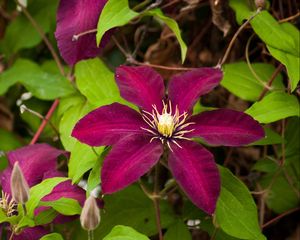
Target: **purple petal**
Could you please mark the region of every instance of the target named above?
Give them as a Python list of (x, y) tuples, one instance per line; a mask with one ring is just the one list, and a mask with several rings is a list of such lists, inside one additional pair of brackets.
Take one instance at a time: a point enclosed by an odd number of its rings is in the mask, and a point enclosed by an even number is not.
[[(100, 51), (96, 44), (96, 33), (92, 33), (82, 36), (76, 41), (72, 41), (73, 36), (85, 32), (89, 30), (96, 29), (99, 16), (107, 0), (60, 0), (57, 15), (57, 26), (55, 34), (58, 43), (58, 47), (63, 58), (69, 65), (73, 65), (80, 60), (94, 57), (98, 55)], [(106, 34), (103, 41), (100, 42), (102, 46), (106, 44), (110, 38), (110, 34)]]
[(171, 145), (173, 152), (170, 150), (169, 161), (169, 167), (175, 178), (183, 190), (195, 205), (207, 213), (210, 214), (214, 213), (217, 201), (220, 191), (220, 176), (212, 154), (200, 145), (194, 142), (183, 140), (178, 142), (182, 148), (179, 147), (173, 143)]
[[(69, 180), (59, 184), (53, 189), (51, 193), (42, 198), (42, 201), (53, 201), (57, 200), (61, 198), (70, 198), (78, 201), (81, 206), (83, 206), (86, 197), (85, 195), (85, 191), (81, 188), (76, 185), (72, 185), (72, 182)], [(53, 220), (53, 223), (57, 224), (58, 223), (64, 223), (69, 222), (74, 220), (77, 216), (64, 216), (60, 214)], [(49, 171), (44, 174), (44, 176), (43, 180), (48, 178), (59, 177), (64, 177), (64, 173), (57, 171)], [(43, 207), (38, 207), (35, 211), (35, 215), (37, 215), (41, 212), (46, 210), (50, 208), (51, 207), (47, 207), (41, 206)]]
[(200, 137), (204, 139), (208, 144), (216, 145), (233, 146), (240, 146), (248, 144), (257, 141), (265, 136), (263, 128), (259, 124), (259, 123), (250, 116), (244, 113), (228, 109), (218, 109), (220, 110), (207, 111), (191, 117), (190, 121), (196, 123), (190, 126), (190, 128), (195, 130), (187, 135), (190, 137)]
[(222, 71), (218, 68), (200, 68), (195, 70), (184, 73), (183, 74), (174, 76), (170, 81), (168, 88), (169, 97), (171, 101), (174, 106), (178, 106), (180, 112), (187, 112), (191, 111), (198, 98), (203, 95), (209, 92), (218, 85), (221, 80), (223, 75)]
[(35, 144), (20, 148), (16, 150), (8, 152), (9, 167), (3, 171), (1, 178), (1, 183), (3, 191), (10, 194), (11, 193), (10, 186), (10, 178), (12, 167), (17, 160), (20, 166), (27, 181), (30, 187), (35, 185), (42, 181), (45, 172), (56, 169), (57, 160), (58, 156), (64, 154), (68, 154), (64, 151), (54, 148), (47, 144)]
[(162, 77), (155, 71), (152, 68), (144, 66), (134, 67), (122, 66), (117, 68), (115, 77), (122, 97), (128, 101), (135, 104), (141, 108), (150, 112), (152, 111), (152, 105), (156, 105), (159, 111), (162, 109), (162, 100), (164, 97), (165, 92), (164, 83)]
[(159, 140), (154, 140), (150, 143), (150, 138), (146, 136), (136, 135), (138, 136), (129, 136), (124, 139), (115, 145), (104, 161), (101, 173), (102, 186), (102, 190), (103, 194), (110, 194), (122, 189), (129, 185), (137, 180), (154, 166), (158, 161), (163, 151), (163, 146)]
[(111, 145), (117, 142), (122, 137), (133, 134), (143, 134), (146, 132), (140, 128), (142, 127), (147, 128), (146, 124), (139, 113), (132, 109), (127, 106), (117, 103), (113, 103), (113, 104), (101, 107), (91, 112), (81, 119), (75, 126), (72, 132), (72, 136), (78, 139), (78, 140), (91, 146)]
[(23, 229), (21, 233), (17, 235), (18, 234), (14, 235), (13, 240), (38, 240), (44, 236), (45, 235), (49, 234), (49, 231), (48, 231), (42, 227), (38, 226), (35, 227), (29, 228), (27, 228)]

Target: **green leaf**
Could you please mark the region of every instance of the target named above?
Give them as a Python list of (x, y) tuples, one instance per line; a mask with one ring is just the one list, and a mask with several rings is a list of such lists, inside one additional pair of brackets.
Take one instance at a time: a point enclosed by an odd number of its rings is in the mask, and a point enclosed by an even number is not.
[(161, 10), (157, 8), (149, 11), (145, 13), (145, 15), (149, 15), (154, 17), (157, 18), (162, 21), (172, 30), (176, 37), (180, 45), (181, 51), (181, 57), (182, 63), (183, 63), (186, 57), (187, 51), (187, 47), (181, 36), (181, 32), (178, 25), (176, 21), (169, 17), (165, 16)]
[(263, 11), (260, 13), (250, 22), (256, 34), (269, 46), (273, 48), (287, 52), (295, 56), (299, 56), (299, 46), (296, 45), (296, 43), (291, 35), (284, 30), (278, 22), (270, 13), (266, 11)]
[(75, 69), (76, 83), (80, 92), (84, 95), (91, 104), (98, 107), (120, 101), (121, 98), (119, 92), (118, 88), (115, 82), (114, 75), (112, 71), (108, 69), (106, 65), (99, 59), (93, 59), (82, 61), (76, 64)]
[(42, 211), (36, 216), (34, 218), (35, 225), (44, 225), (50, 223), (56, 218), (58, 214), (54, 209), (50, 208)]
[(249, 1), (245, 0), (229, 0), (229, 6), (235, 10), (236, 18), (237, 21), (240, 26), (246, 18), (247, 20), (253, 13), (254, 9), (250, 7), (253, 7), (249, 5), (250, 3)]
[[(133, 185), (123, 190), (112, 195), (108, 195), (104, 197), (105, 205), (105, 211), (101, 215), (101, 223), (99, 227), (95, 230), (95, 235), (100, 239), (107, 235), (112, 228), (116, 225), (127, 225), (148, 236), (151, 236), (157, 233), (156, 221), (155, 214), (155, 210), (152, 202), (137, 185)], [(174, 221), (176, 219), (169, 205), (165, 200), (160, 200), (160, 207), (162, 229), (171, 225)]]
[[(295, 29), (292, 36), (290, 33), (290, 28), (283, 27), (270, 13), (265, 10), (262, 11), (252, 19), (250, 23), (253, 29), (258, 36), (269, 46), (289, 53), (299, 57), (300, 51), (298, 43), (299, 41), (298, 37), (294, 38), (295, 34)], [(238, 23), (241, 24), (243, 20), (247, 19), (254, 14), (255, 10), (250, 6), (248, 1), (244, 0), (230, 0), (230, 6), (236, 11), (236, 15)]]
[(7, 222), (11, 224), (16, 224), (18, 219), (18, 216), (16, 216), (8, 217), (4, 211), (2, 210), (4, 209), (0, 209), (0, 224), (1, 224), (5, 222)]
[[(300, 61), (300, 47), (299, 30), (294, 26), (290, 23), (284, 23), (280, 24), (271, 14), (264, 10), (253, 19), (250, 22), (254, 30), (257, 34), (266, 44), (268, 49), (272, 56), (286, 66), (291, 85), (291, 89), (293, 92), (296, 88), (300, 78), (300, 71), (299, 67)], [(230, 6), (236, 11), (236, 15), (238, 23), (241, 24), (244, 19), (248, 19), (254, 13), (253, 8), (249, 7), (249, 2), (245, 0), (230, 0)]]
[(17, 225), (17, 229), (21, 229), (25, 227), (34, 227), (35, 225), (35, 223), (32, 218), (26, 215), (22, 217), (20, 221), (19, 221)]
[(261, 123), (269, 123), (292, 116), (299, 116), (299, 102), (295, 96), (280, 92), (275, 92), (270, 94), (265, 97), (260, 101), (253, 104), (250, 108), (246, 110), (246, 113), (250, 115), (255, 119)]
[(87, 183), (87, 191), (90, 192), (98, 186), (101, 182), (100, 173), (103, 161), (105, 157), (110, 149), (111, 148), (106, 148), (98, 158), (89, 175)]
[[(267, 206), (275, 212), (279, 214), (299, 206), (300, 201), (299, 200), (299, 196), (297, 196), (296, 189), (293, 189), (286, 177), (286, 173), (282, 172), (278, 175), (274, 175), (274, 173), (269, 173), (262, 178), (259, 182), (264, 189), (268, 187), (268, 191), (266, 197), (266, 202)], [(295, 181), (299, 181), (299, 176), (290, 177), (291, 179), (295, 179)]]
[(221, 178), (222, 185), (220, 197), (219, 197), (215, 214), (217, 223), (225, 233), (229, 235), (237, 238), (258, 240), (261, 239), (266, 239), (262, 234), (258, 222), (257, 209), (254, 201), (247, 187), (227, 169), (222, 167), (219, 167)]
[(13, 133), (8, 131), (1, 128), (0, 129), (0, 151), (6, 151), (13, 150), (22, 146), (22, 145), (18, 138)]
[(128, 4), (128, 0), (109, 0), (105, 5), (103, 9), (99, 18), (97, 29), (97, 44), (99, 45), (105, 32), (113, 28), (122, 26), (126, 24), (131, 20), (136, 17), (140, 14), (130, 9)]
[(273, 173), (277, 170), (279, 166), (276, 161), (276, 160), (265, 158), (267, 159), (263, 159), (256, 162), (252, 168), (252, 170), (261, 171), (259, 172)]
[(278, 144), (282, 143), (283, 140), (281, 136), (277, 133), (270, 129), (271, 128), (264, 127), (265, 137), (262, 139), (250, 144), (250, 146), (261, 145), (269, 145)]
[[(257, 101), (264, 88), (264, 84), (266, 84), (272, 75), (275, 70), (274, 66), (269, 64), (261, 63), (256, 63), (252, 64), (252, 67), (255, 72), (263, 82), (261, 82), (257, 79), (255, 77), (250, 70), (246, 62), (239, 62), (237, 63), (228, 64), (224, 65), (224, 76), (221, 85), (237, 96), (245, 100), (252, 101)], [(282, 82), (282, 76), (278, 75), (275, 79), (272, 85), (273, 90), (284, 89), (284, 86)]]
[(238, 240), (241, 238), (236, 238), (228, 235), (221, 230), (223, 229), (217, 228), (216, 230), (216, 228), (213, 224), (211, 219), (203, 219), (201, 222), (200, 228), (206, 231), (212, 237), (213, 235), (213, 239), (218, 240)]
[(29, 217), (33, 217), (35, 208), (37, 207), (41, 199), (52, 191), (54, 187), (63, 182), (67, 180), (68, 180), (68, 178), (58, 177), (54, 177), (56, 178), (51, 178), (43, 180), (42, 182), (30, 188), (30, 196), (29, 200), (26, 204), (26, 206), (27, 212)]
[[(299, 54), (296, 56), (286, 52), (278, 50), (277, 49), (270, 46), (267, 46), (268, 49), (274, 58), (275, 58), (279, 61), (284, 64), (287, 69), (288, 74), (291, 86), (291, 90), (293, 91), (295, 90), (300, 79), (300, 67), (299, 69), (300, 62), (300, 58)], [(283, 30), (292, 37), (297, 47), (299, 53), (300, 44), (300, 40), (299, 36), (300, 34), (299, 30), (292, 24), (290, 23), (284, 23), (280, 24), (282, 30)]]
[[(22, 146), (21, 142), (19, 140), (13, 133), (0, 128), (0, 152), (2, 151), (6, 151), (13, 150)], [(8, 162), (5, 156), (2, 156), (1, 152), (0, 154), (0, 171), (5, 169), (8, 163)]]
[(72, 178), (72, 182), (78, 182), (84, 173), (91, 169), (95, 164), (99, 156), (96, 154), (100, 154), (105, 147), (93, 148), (85, 144), (80, 143), (80, 142), (71, 136), (72, 129), (79, 119), (85, 115), (94, 108), (84, 99), (79, 95), (74, 95), (67, 98), (62, 99), (59, 108), (59, 113), (64, 113), (62, 117), (59, 125), (59, 129), (61, 140), (65, 149), (71, 152), (70, 159), (68, 165), (69, 171), (68, 173), (70, 178)]
[(74, 89), (70, 83), (67, 79), (58, 74), (51, 74), (44, 71), (35, 63), (29, 60), (23, 59), (18, 59), (14, 65), (9, 69), (1, 74), (0, 75), (0, 95), (4, 94), (8, 89), (10, 87), (18, 82), (25, 86), (25, 88), (38, 98), (45, 100), (50, 100), (54, 99), (74, 93)]
[(190, 232), (186, 224), (181, 220), (179, 219), (169, 227), (166, 232), (164, 236), (164, 240), (192, 240), (192, 237)]
[[(8, 57), (22, 49), (31, 48), (35, 46), (40, 43), (42, 39), (40, 35), (27, 18), (22, 14), (21, 14), (13, 20), (8, 26), (6, 30), (4, 38), (0, 42), (0, 52), (2, 52)], [(58, 1), (57, 0), (49, 1), (40, 0), (36, 0), (31, 2), (31, 3), (27, 9), (35, 20), (46, 34), (47, 33), (50, 32), (51, 24), (55, 22), (56, 9)], [(20, 37), (20, 32), (22, 34)]]
[(281, 51), (277, 49), (270, 46), (267, 46), (268, 49), (272, 56), (282, 63), (286, 67), (290, 82), (291, 86), (291, 90), (294, 91), (296, 88), (300, 78), (300, 67), (299, 69), (300, 63), (300, 58), (298, 57), (283, 51)]
[(43, 201), (38, 205), (43, 206), (51, 207), (54, 209), (58, 212), (62, 214), (67, 216), (78, 215), (80, 214), (82, 209), (80, 205), (77, 200), (69, 198), (65, 198), (63, 197), (59, 199), (54, 201)]
[(130, 227), (120, 225), (116, 225), (109, 234), (102, 239), (105, 240), (148, 240), (150, 239), (146, 236), (138, 232), (132, 228)]
[[(300, 160), (300, 118), (294, 117), (289, 119), (285, 133), (285, 153), (286, 163), (295, 163), (299, 165), (300, 163), (299, 158)], [(295, 171), (297, 169), (300, 176), (300, 167), (295, 167)]]
[(139, 16), (152, 16), (164, 22), (174, 33), (180, 45), (181, 49), (181, 58), (183, 63), (185, 59), (187, 51), (187, 47), (182, 39), (181, 35), (180, 30), (176, 21), (164, 15), (160, 9), (155, 9), (141, 13), (136, 12), (130, 9), (128, 4), (128, 0), (109, 0), (104, 7), (102, 11), (98, 22), (97, 31), (97, 44), (99, 45), (105, 32), (116, 27), (122, 26), (128, 23), (133, 19)]
[(60, 234), (56, 233), (50, 233), (52, 234), (48, 234), (44, 236), (41, 238), (39, 239), (42, 240), (63, 240), (63, 238)]

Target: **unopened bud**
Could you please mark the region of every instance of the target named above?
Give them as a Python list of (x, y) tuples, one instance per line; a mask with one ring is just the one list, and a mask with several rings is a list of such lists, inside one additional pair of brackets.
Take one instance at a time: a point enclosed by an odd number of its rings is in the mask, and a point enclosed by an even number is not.
[(17, 161), (14, 165), (11, 176), (11, 188), (12, 196), (15, 202), (19, 203), (24, 204), (28, 201), (29, 197), (29, 187), (27, 182), (19, 165)]
[(264, 9), (266, 5), (266, 1), (264, 0), (255, 0), (255, 4), (257, 8), (259, 8)]
[(27, 108), (25, 104), (22, 104), (20, 107), (20, 113), (23, 114), (26, 110)]
[(83, 229), (90, 231), (96, 229), (100, 222), (100, 212), (97, 203), (96, 199), (92, 196), (89, 196), (86, 200), (83, 207), (80, 218), (81, 225)]
[(22, 11), (22, 7), (25, 7), (26, 9), (27, 5), (27, 0), (19, 0), (17, 1), (20, 5), (17, 6), (17, 10), (21, 12)]

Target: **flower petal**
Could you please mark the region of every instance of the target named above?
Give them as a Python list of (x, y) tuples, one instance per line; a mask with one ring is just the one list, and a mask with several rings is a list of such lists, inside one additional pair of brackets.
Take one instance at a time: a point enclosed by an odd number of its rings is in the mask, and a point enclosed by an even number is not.
[(180, 148), (172, 142), (171, 146), (173, 151), (170, 151), (169, 158), (169, 167), (175, 178), (183, 190), (195, 205), (207, 213), (210, 214), (214, 213), (217, 201), (220, 191), (220, 176), (212, 154), (207, 150), (197, 143), (184, 140), (179, 142), (182, 148)]
[(113, 147), (110, 153), (109, 153), (104, 161), (101, 173), (102, 190), (103, 194), (110, 194), (122, 189), (129, 185), (137, 180), (154, 166), (158, 161), (163, 151), (163, 146), (159, 140), (155, 140), (151, 142), (149, 137), (145, 136), (138, 135), (136, 136), (129, 136), (123, 139), (115, 145)]
[(117, 103), (112, 103), (114, 104), (104, 106), (97, 109), (91, 112), (81, 119), (75, 126), (72, 132), (72, 136), (78, 139), (78, 140), (91, 146), (111, 145), (117, 142), (122, 137), (133, 134), (145, 134), (145, 131), (140, 128), (142, 127), (147, 128), (146, 124), (139, 113), (132, 109), (127, 106)]
[[(69, 65), (73, 65), (80, 60), (97, 56), (99, 54), (100, 48), (97, 47), (96, 42), (96, 33), (92, 33), (82, 36), (77, 40), (73, 42), (73, 36), (96, 28), (99, 16), (107, 0), (60, 0), (57, 15), (57, 26), (55, 34), (58, 43), (58, 47), (63, 58)], [(102, 46), (106, 44), (110, 38), (110, 34), (105, 36), (104, 35), (104, 40), (100, 42)]]
[(48, 231), (44, 228), (40, 226), (38, 226), (34, 227), (24, 228), (20, 234), (15, 234), (13, 238), (13, 240), (38, 240), (44, 236), (45, 235), (49, 234), (49, 231)]
[(10, 176), (12, 171), (12, 167), (17, 160), (19, 165), (23, 172), (24, 176), (28, 183), (30, 187), (42, 181), (45, 172), (56, 169), (57, 160), (58, 156), (63, 154), (67, 155), (67, 152), (54, 148), (47, 144), (35, 144), (20, 148), (16, 150), (8, 152), (9, 167), (5, 170), (1, 176), (1, 183), (3, 191), (10, 194), (11, 193), (10, 186)]
[[(61, 198), (70, 198), (78, 201), (82, 207), (86, 198), (85, 191), (81, 188), (76, 185), (71, 184), (73, 183), (69, 180), (59, 184), (53, 189), (51, 193), (43, 197), (42, 201), (53, 201), (57, 200)], [(72, 221), (74, 220), (74, 216), (67, 216), (59, 215), (52, 221), (55, 223), (63, 223), (67, 222)], [(61, 176), (64, 176), (61, 172), (57, 171), (50, 171), (46, 173), (45, 172), (44, 179)], [(35, 215), (49, 208), (47, 207), (40, 207), (35, 210)]]
[(162, 100), (164, 97), (165, 92), (164, 83), (162, 77), (155, 71), (152, 68), (144, 66), (134, 67), (122, 66), (117, 68), (115, 77), (122, 97), (127, 100), (135, 104), (141, 108), (150, 112), (152, 111), (152, 105), (156, 105), (159, 111), (162, 109)]
[(190, 121), (196, 123), (188, 127), (195, 130), (188, 134), (189, 137), (200, 137), (204, 139), (208, 144), (216, 145), (233, 146), (240, 146), (248, 144), (258, 140), (265, 136), (263, 128), (259, 124), (259, 123), (250, 116), (244, 113), (228, 109), (219, 109), (217, 110), (209, 111), (201, 113), (190, 118)]
[(198, 98), (203, 95), (209, 92), (218, 85), (222, 78), (223, 74), (220, 68), (200, 68), (195, 70), (194, 70), (175, 76), (170, 80), (168, 88), (168, 92), (169, 98), (174, 106), (178, 106), (180, 112), (187, 112), (191, 111)]

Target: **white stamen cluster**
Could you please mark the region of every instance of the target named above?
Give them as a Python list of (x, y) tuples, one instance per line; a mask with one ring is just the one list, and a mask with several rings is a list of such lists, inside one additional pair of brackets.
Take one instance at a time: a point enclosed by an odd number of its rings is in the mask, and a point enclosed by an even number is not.
[(5, 194), (2, 190), (2, 195), (0, 199), (0, 207), (5, 213), (7, 217), (10, 217), (14, 215), (15, 212), (16, 214), (17, 208), (17, 204), (11, 197), (11, 200), (9, 200), (9, 196), (6, 192)]
[(187, 130), (185, 128), (195, 123), (192, 122), (187, 122), (188, 113), (184, 112), (185, 113), (180, 114), (177, 105), (173, 114), (172, 107), (170, 100), (168, 105), (163, 101), (163, 107), (161, 115), (156, 106), (157, 105), (152, 105), (153, 108), (151, 113), (147, 111), (143, 110), (142, 113), (142, 117), (147, 124), (150, 128), (142, 128), (142, 129), (154, 135), (151, 139), (150, 142), (155, 139), (159, 139), (163, 144), (166, 142), (171, 151), (170, 141), (177, 145), (177, 146), (181, 148), (180, 144), (176, 140), (182, 139), (189, 140), (191, 139), (186, 137), (185, 138), (185, 134), (193, 131), (195, 129)]

